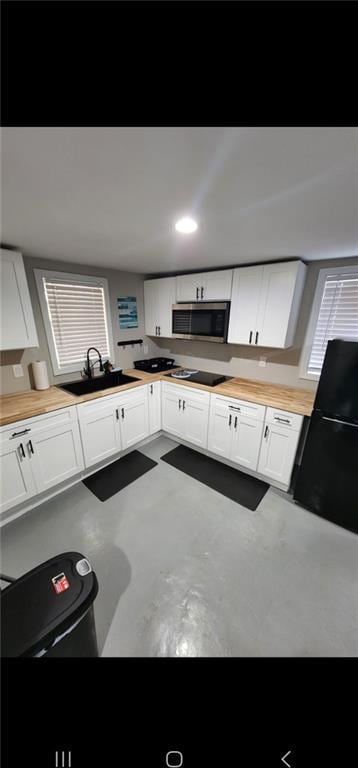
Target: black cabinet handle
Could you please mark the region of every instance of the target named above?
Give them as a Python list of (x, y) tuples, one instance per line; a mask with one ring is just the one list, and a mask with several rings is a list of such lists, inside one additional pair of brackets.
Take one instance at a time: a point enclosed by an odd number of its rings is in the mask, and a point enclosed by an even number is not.
[(205, 288), (201, 287), (201, 299), (203, 299), (204, 295), (204, 289)]
[(116, 414), (116, 419), (119, 420), (119, 409), (117, 408), (115, 412)]
[(185, 400), (183, 400), (183, 412), (185, 409)]
[(288, 419), (283, 418), (275, 416), (275, 420), (289, 424), (290, 424), (290, 420)]
[(258, 342), (258, 334), (259, 336), (258, 332), (256, 332), (255, 343), (256, 345)]
[(160, 326), (158, 326), (158, 334), (160, 337)]
[(151, 395), (153, 395), (153, 383), (152, 385), (151, 383), (150, 388)]
[(124, 407), (123, 409), (122, 407), (121, 412), (122, 419), (124, 419)]
[(199, 289), (197, 286), (196, 291), (196, 298), (199, 299)]
[(228, 425), (230, 428), (232, 421), (232, 414), (230, 414), (229, 419)]
[(21, 453), (22, 457), (25, 458), (25, 453), (24, 448), (22, 443), (21, 442), (19, 446)]
[(24, 430), (19, 432), (16, 432), (12, 434), (11, 439), (15, 438), (15, 437), (24, 435), (31, 431), (31, 428), (28, 428)]
[(264, 438), (266, 438), (268, 434), (269, 430), (268, 426), (266, 426), (264, 434)]
[(239, 417), (235, 416), (234, 428), (236, 429), (237, 428), (238, 418)]
[(252, 336), (253, 332), (251, 331), (250, 330), (249, 338), (249, 342), (251, 345), (252, 340)]
[(239, 411), (241, 410), (240, 407), (236, 406), (234, 406), (230, 405), (229, 408), (230, 409), (236, 410)]
[(34, 451), (31, 439), (28, 444), (29, 447), (32, 455), (33, 453), (34, 455)]
[(181, 407), (181, 400), (180, 398), (178, 402), (179, 406), (179, 411)]

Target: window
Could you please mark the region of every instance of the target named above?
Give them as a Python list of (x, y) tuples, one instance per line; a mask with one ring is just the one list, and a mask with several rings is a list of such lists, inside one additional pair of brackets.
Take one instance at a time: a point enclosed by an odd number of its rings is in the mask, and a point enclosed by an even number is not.
[[(40, 270), (34, 269), (53, 368), (55, 375), (79, 371), (83, 368), (88, 347), (97, 347), (103, 359), (113, 357), (112, 339), (109, 304), (108, 285), (106, 279), (69, 273)], [(93, 350), (90, 354), (91, 359), (96, 359), (97, 355)]]
[(358, 340), (358, 265), (351, 267), (342, 267), (334, 269), (322, 269), (319, 274), (312, 310), (301, 359), (300, 377), (310, 379), (319, 379), (324, 359), (328, 341), (335, 338), (351, 340)]

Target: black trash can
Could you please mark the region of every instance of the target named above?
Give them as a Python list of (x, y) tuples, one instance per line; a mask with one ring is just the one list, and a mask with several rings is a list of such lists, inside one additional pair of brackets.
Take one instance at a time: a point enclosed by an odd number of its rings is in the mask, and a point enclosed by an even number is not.
[(45, 562), (28, 572), (1, 591), (1, 656), (9, 657), (97, 657), (98, 653), (93, 604), (98, 592), (98, 583), (89, 561), (82, 554), (75, 552), (66, 552)]

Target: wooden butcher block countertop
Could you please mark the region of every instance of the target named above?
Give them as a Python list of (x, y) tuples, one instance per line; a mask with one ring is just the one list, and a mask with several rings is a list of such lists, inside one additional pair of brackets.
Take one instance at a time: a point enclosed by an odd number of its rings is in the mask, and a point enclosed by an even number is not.
[(249, 401), (306, 416), (310, 416), (313, 408), (315, 393), (310, 390), (246, 379), (234, 378), (215, 387), (210, 387), (192, 382), (171, 378), (161, 373), (155, 374), (150, 374), (133, 369), (123, 371), (127, 375), (136, 377), (138, 381), (85, 395), (79, 396), (72, 395), (64, 390), (54, 386), (42, 391), (30, 390), (20, 393), (0, 397), (0, 426), (51, 412), (51, 411), (125, 391), (141, 385), (160, 380), (208, 391), (217, 394)]

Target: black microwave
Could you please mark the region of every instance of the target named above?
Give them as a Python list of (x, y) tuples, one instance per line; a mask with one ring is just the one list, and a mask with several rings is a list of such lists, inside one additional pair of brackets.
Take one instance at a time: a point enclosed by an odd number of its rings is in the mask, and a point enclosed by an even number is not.
[(176, 338), (200, 340), (223, 343), (227, 341), (228, 325), (229, 320), (230, 302), (215, 303), (211, 303), (199, 302), (201, 303), (183, 304), (178, 304), (172, 305), (172, 336)]

